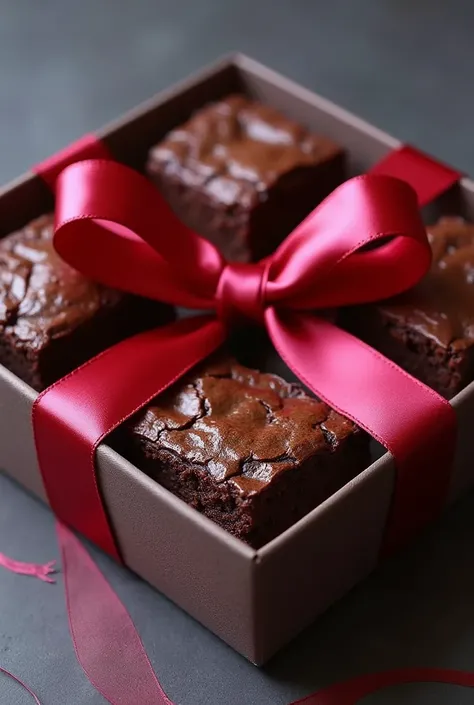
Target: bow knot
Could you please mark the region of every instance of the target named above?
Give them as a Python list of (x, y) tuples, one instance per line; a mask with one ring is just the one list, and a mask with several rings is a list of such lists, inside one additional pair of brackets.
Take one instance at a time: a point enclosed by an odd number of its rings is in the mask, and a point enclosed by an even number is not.
[(241, 322), (250, 320), (263, 325), (265, 305), (266, 305), (265, 292), (271, 261), (245, 264), (241, 263), (227, 263), (221, 273), (216, 293), (217, 315), (228, 326), (237, 324)]

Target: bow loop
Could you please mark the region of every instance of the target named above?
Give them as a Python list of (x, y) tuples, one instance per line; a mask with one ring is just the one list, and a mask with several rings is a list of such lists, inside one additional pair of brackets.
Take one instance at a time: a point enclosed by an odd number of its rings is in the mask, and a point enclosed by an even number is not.
[(117, 162), (102, 159), (77, 162), (67, 167), (59, 176), (56, 183), (56, 230), (54, 244), (61, 257), (81, 273), (106, 286), (184, 307), (206, 310), (214, 309), (214, 294), (224, 263), (222, 256), (212, 244), (192, 232), (175, 216), (154, 186), (140, 174)]
[(340, 186), (313, 211), (280, 246), (273, 256), (267, 294), (269, 302), (276, 305), (280, 302), (287, 308), (309, 310), (338, 307), (384, 299), (395, 295), (415, 285), (428, 270), (431, 262), (431, 254), (423, 224), (419, 215), (415, 192), (405, 182), (386, 176), (365, 175), (351, 179)]

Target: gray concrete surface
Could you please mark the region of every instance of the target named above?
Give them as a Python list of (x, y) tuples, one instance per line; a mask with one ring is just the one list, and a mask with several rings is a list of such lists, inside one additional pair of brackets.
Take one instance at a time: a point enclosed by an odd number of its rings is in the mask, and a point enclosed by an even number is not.
[[(222, 53), (239, 49), (296, 79), (396, 135), (474, 174), (473, 95), (472, 82), (474, 4), (469, 0), (292, 0), (0, 0), (0, 179), (2, 183), (86, 131), (96, 127)], [(130, 610), (157, 671), (172, 700), (181, 705), (283, 705), (332, 681), (372, 669), (417, 665), (474, 668), (474, 496), (457, 505), (442, 522), (409, 551), (385, 565), (335, 607), (261, 671), (250, 665), (156, 592), (103, 556), (97, 558)], [(32, 685), (45, 705), (98, 705), (104, 701), (89, 684), (76, 662), (68, 632), (61, 584), (50, 586), (0, 571), (0, 666), (9, 667)], [(44, 507), (0, 475), (0, 550), (25, 560), (48, 560), (57, 556), (52, 516)], [(462, 689), (425, 685), (391, 689), (366, 699), (367, 705), (469, 704), (474, 695)], [(20, 705), (29, 702), (28, 696), (0, 675), (0, 705)]]

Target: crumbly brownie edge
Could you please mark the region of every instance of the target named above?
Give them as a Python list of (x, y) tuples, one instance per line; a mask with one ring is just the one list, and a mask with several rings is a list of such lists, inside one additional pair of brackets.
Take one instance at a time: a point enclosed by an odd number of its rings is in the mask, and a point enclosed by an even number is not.
[(458, 352), (437, 344), (434, 340), (411, 327), (388, 319), (375, 306), (348, 309), (342, 313), (340, 323), (347, 330), (363, 340), (414, 377), (433, 389), (447, 399), (452, 399), (474, 376), (474, 345)]
[(217, 482), (207, 470), (201, 466), (183, 461), (180, 457), (164, 449), (157, 449), (155, 445), (142, 437), (134, 437), (133, 460), (137, 466), (171, 492), (237, 537), (256, 548), (260, 547), (284, 531), (320, 504), (370, 465), (370, 457), (367, 436), (363, 431), (357, 430), (340, 442), (335, 451), (327, 450), (317, 454), (279, 474), (259, 492), (243, 498), (230, 481)]

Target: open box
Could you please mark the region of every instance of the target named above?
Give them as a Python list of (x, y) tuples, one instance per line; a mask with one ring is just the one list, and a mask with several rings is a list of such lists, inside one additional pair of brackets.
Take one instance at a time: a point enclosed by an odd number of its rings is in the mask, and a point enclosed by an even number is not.
[[(106, 508), (123, 557), (128, 566), (251, 661), (261, 665), (325, 609), (371, 571), (376, 565), (393, 492), (394, 468), (390, 454), (386, 454), (302, 520), (259, 550), (251, 549), (155, 483), (105, 443), (98, 449), (98, 477)], [(311, 92), (239, 54), (221, 62), (160, 95), (98, 133), (117, 159), (137, 168), (143, 168), (148, 148), (203, 104), (239, 90), (273, 106), (314, 131), (329, 136), (348, 150), (348, 176), (365, 171), (393, 149), (400, 146), (399, 142)], [(0, 365), (0, 467), (36, 495), (47, 501), (37, 463), (30, 416), (36, 393)], [(0, 192), (0, 235), (5, 235), (52, 207), (51, 195), (38, 177), (29, 173)], [(452, 400), (460, 422), (455, 462), (450, 497), (451, 501), (474, 483), (474, 445), (471, 441), (470, 417), (474, 412), (474, 383)], [(441, 212), (453, 212), (474, 219), (474, 182), (465, 180), (434, 206)]]

